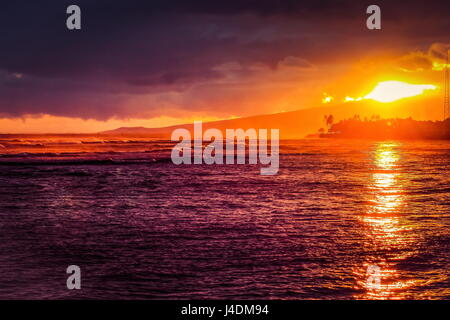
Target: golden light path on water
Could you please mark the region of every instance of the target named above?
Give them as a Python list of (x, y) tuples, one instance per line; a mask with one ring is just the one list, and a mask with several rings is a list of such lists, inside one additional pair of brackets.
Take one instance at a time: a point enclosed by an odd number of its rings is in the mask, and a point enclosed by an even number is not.
[[(400, 156), (396, 150), (398, 143), (379, 143), (376, 147), (373, 160), (374, 168), (371, 179), (368, 183), (371, 197), (370, 205), (366, 213), (361, 218), (366, 231), (368, 249), (370, 254), (362, 268), (356, 272), (360, 277), (357, 285), (363, 288), (365, 293), (357, 298), (366, 299), (402, 299), (406, 289), (416, 284), (416, 280), (405, 280), (395, 268), (395, 263), (406, 258), (414, 252), (411, 242), (411, 238), (408, 234), (413, 231), (411, 226), (402, 221), (401, 209), (405, 204), (405, 195), (399, 178), (402, 173), (398, 167)], [(379, 282), (373, 282), (374, 277), (379, 276)]]

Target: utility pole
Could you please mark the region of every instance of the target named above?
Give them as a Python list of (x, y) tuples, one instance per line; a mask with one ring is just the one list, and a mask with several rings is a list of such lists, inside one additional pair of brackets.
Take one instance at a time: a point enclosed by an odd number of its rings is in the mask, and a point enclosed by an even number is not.
[(447, 50), (447, 56), (445, 68), (445, 79), (444, 106), (444, 122), (450, 115), (450, 108), (449, 103), (450, 105), (449, 96), (449, 72), (448, 68), (449, 64), (449, 50)]

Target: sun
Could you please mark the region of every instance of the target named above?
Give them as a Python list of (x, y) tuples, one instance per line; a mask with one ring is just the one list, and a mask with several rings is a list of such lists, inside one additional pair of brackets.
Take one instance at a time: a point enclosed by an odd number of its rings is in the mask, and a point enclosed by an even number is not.
[[(390, 80), (392, 81), (385, 81), (379, 82), (371, 92), (364, 96), (356, 97), (346, 96), (343, 102), (352, 102), (364, 100), (372, 100), (383, 103), (388, 103), (396, 101), (405, 98), (412, 97), (424, 94), (426, 91), (435, 90), (439, 87), (431, 84), (412, 84), (400, 81)], [(322, 99), (322, 103), (329, 103), (334, 102), (335, 98), (324, 92), (324, 98)]]
[(404, 98), (411, 97), (423, 94), (427, 90), (435, 90), (438, 88), (434, 85), (426, 84), (416, 85), (418, 84), (411, 84), (399, 81), (385, 81), (377, 84), (377, 86), (368, 94), (363, 99), (371, 99), (379, 102), (386, 103), (395, 101)]

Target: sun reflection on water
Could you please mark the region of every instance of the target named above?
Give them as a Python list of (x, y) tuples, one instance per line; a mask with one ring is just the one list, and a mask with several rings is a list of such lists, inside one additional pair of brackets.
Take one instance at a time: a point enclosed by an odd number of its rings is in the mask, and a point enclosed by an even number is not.
[(375, 155), (375, 163), (379, 168), (386, 169), (390, 169), (394, 167), (399, 159), (399, 156), (394, 149), (394, 148), (398, 146), (397, 144), (393, 143), (381, 143), (377, 148)]
[[(398, 164), (400, 156), (396, 150), (399, 145), (395, 143), (381, 143), (376, 146), (374, 154), (374, 172), (369, 183), (370, 197), (368, 210), (361, 218), (364, 228), (368, 230), (365, 232), (367, 249), (369, 253), (364, 264), (361, 269), (355, 271), (358, 277), (358, 287), (363, 289), (363, 294), (356, 298), (367, 299), (402, 299), (405, 289), (415, 284), (414, 280), (403, 279), (396, 267), (396, 262), (405, 259), (414, 252), (409, 250), (411, 245), (408, 233), (413, 228), (402, 221), (401, 210), (405, 203), (404, 191), (400, 180), (401, 174)], [(372, 286), (369, 280), (370, 275), (365, 271), (372, 266), (376, 266), (379, 270), (380, 282), (377, 286)]]

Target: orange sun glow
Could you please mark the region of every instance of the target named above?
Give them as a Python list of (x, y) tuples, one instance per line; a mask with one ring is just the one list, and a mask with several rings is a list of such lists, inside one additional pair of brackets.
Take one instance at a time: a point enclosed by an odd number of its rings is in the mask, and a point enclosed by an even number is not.
[(437, 87), (433, 85), (421, 85), (411, 84), (399, 81), (385, 81), (377, 84), (377, 86), (369, 94), (364, 97), (364, 99), (371, 99), (380, 102), (386, 103), (395, 101), (404, 98), (411, 97), (423, 94), (427, 90), (436, 90)]
[[(387, 81), (379, 82), (370, 93), (362, 97), (355, 97), (347, 96), (342, 100), (345, 102), (349, 102), (360, 101), (364, 99), (368, 99), (373, 100), (378, 102), (387, 103), (399, 100), (405, 98), (417, 96), (423, 94), (427, 91), (436, 90), (437, 86), (429, 84), (412, 84), (400, 81), (395, 81)], [(334, 97), (327, 95), (329, 94), (324, 93), (324, 98), (322, 99), (322, 103), (330, 103), (334, 101)]]

